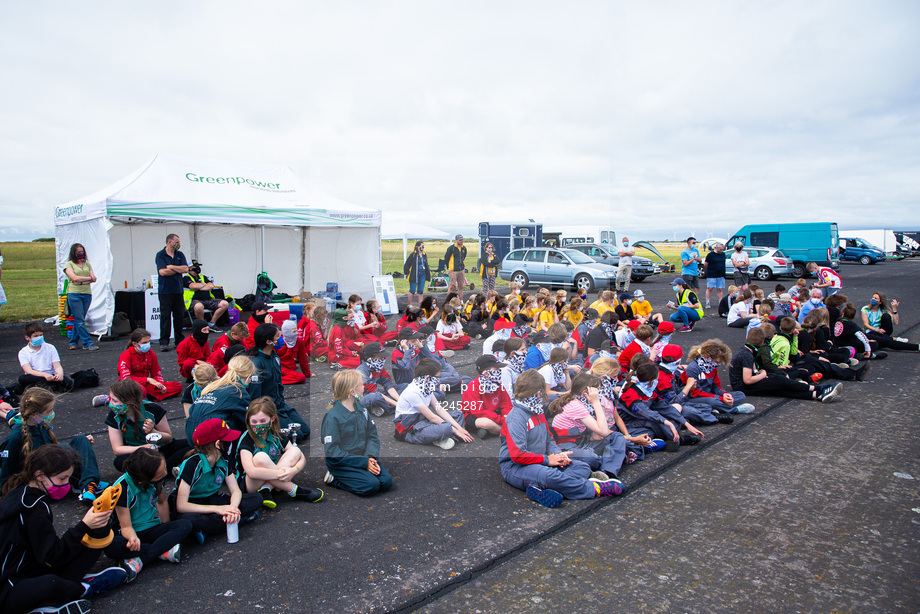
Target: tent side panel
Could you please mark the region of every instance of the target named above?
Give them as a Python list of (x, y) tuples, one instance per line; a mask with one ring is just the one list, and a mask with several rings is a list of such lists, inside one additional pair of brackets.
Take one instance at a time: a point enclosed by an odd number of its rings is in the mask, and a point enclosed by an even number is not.
[(107, 334), (114, 310), (114, 297), (110, 285), (113, 268), (113, 257), (110, 247), (109, 231), (111, 224), (104, 218), (99, 217), (84, 221), (56, 226), (56, 273), (58, 281), (58, 292), (62, 289), (65, 277), (63, 269), (68, 259), (71, 245), (81, 243), (86, 250), (87, 258), (92, 266), (98, 281), (92, 285), (92, 301), (85, 320), (87, 330), (92, 334)]
[(302, 288), (302, 265), (300, 261), (301, 255), (302, 227), (277, 227), (265, 226), (265, 243), (264, 250), (265, 258), (264, 269), (278, 287), (277, 291), (293, 295), (298, 294)]
[(344, 298), (353, 293), (359, 294), (366, 300), (373, 298), (374, 294), (372, 276), (379, 274), (380, 265), (379, 261), (380, 245), (378, 228), (320, 228), (312, 227), (307, 230), (306, 273), (304, 284), (305, 289), (315, 292), (325, 290), (326, 282), (337, 282)]
[(202, 273), (213, 278), (216, 285), (223, 286), (225, 294), (240, 298), (255, 291), (256, 277), (261, 270), (261, 227), (202, 224), (198, 226), (198, 259), (202, 264)]

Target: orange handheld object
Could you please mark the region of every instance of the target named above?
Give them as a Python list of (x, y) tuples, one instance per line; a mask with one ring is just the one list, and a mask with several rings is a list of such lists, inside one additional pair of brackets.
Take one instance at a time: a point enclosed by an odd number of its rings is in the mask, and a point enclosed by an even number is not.
[[(119, 482), (110, 486), (97, 496), (92, 505), (95, 513), (102, 513), (113, 510), (122, 492), (122, 486)], [(81, 541), (85, 546), (94, 549), (101, 549), (110, 545), (114, 538), (114, 533), (111, 528), (105, 527), (90, 533), (103, 533), (107, 531), (106, 535), (102, 537), (98, 537), (88, 533), (84, 535)]]

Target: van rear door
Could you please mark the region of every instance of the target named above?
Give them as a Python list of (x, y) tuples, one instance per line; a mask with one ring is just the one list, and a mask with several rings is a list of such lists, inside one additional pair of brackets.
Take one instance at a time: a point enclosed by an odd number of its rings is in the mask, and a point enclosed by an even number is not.
[(839, 232), (837, 223), (831, 223), (830, 226), (831, 234), (831, 238), (829, 250), (829, 256), (830, 266), (835, 269), (839, 267)]

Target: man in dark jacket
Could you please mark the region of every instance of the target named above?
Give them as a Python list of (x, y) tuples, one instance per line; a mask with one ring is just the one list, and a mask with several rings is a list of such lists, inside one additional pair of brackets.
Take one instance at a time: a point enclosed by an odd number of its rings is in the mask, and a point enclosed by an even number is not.
[(455, 236), (455, 241), (447, 250), (444, 257), (444, 261), (448, 271), (450, 282), (447, 293), (456, 292), (461, 300), (463, 299), (463, 288), (466, 284), (464, 260), (467, 254), (467, 250), (463, 243), (463, 236), (459, 234)]

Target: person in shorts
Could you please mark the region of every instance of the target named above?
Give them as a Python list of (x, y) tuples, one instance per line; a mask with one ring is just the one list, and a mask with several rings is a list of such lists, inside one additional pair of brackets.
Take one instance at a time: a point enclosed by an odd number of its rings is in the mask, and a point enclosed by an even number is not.
[(187, 309), (194, 319), (204, 320), (205, 310), (211, 311), (209, 326), (210, 332), (222, 332), (216, 325), (220, 318), (229, 309), (229, 302), (223, 299), (215, 297), (212, 292), (216, 287), (211, 279), (201, 275), (201, 265), (194, 261), (188, 268), (188, 272), (183, 278), (183, 296)]
[(749, 288), (750, 282), (750, 277), (749, 270), (750, 260), (748, 255), (743, 249), (743, 244), (739, 242), (735, 244), (731, 258), (734, 268), (734, 285), (742, 291)]
[(707, 255), (704, 262), (704, 269), (706, 272), (707, 281), (706, 300), (706, 308), (711, 308), (711, 295), (714, 288), (717, 292), (718, 301), (721, 301), (725, 284), (725, 275), (726, 269), (725, 262), (724, 245), (718, 242), (711, 251)]
[(467, 254), (467, 250), (463, 243), (463, 236), (459, 234), (455, 236), (455, 241), (447, 250), (444, 257), (444, 261), (447, 269), (450, 282), (447, 292), (449, 293), (456, 292), (462, 302), (463, 294), (463, 289), (467, 284), (465, 273), (464, 260)]
[(687, 288), (698, 289), (699, 265), (702, 261), (700, 254), (696, 246), (697, 240), (693, 237), (689, 237), (686, 241), (687, 247), (681, 253), (681, 260), (682, 266), (681, 277), (685, 280)]

